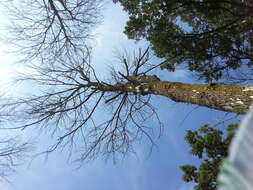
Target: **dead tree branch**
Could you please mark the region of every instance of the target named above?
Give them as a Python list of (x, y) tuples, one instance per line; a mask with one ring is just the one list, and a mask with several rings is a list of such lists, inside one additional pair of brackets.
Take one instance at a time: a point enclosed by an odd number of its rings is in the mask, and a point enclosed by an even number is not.
[(6, 38), (18, 48), (17, 52), (21, 55), (25, 55), (24, 60), (29, 62), (33, 59), (41, 59), (53, 62), (55, 57), (64, 56), (74, 56), (76, 51), (86, 51), (90, 39), (92, 38), (91, 29), (101, 22), (102, 18), (100, 12), (102, 5), (102, 0), (28, 0), (24, 0), (19, 2), (15, 1), (8, 1), (2, 4), (5, 6), (10, 19), (10, 23), (6, 28), (8, 34)]
[[(8, 105), (7, 106), (10, 112), (14, 113), (15, 118), (19, 118), (20, 126), (15, 129), (25, 129), (33, 126), (42, 130), (51, 131), (52, 135), (56, 138), (56, 143), (51, 146), (46, 152), (46, 154), (60, 148), (69, 147), (74, 147), (75, 142), (79, 142), (78, 147), (83, 149), (78, 158), (80, 162), (95, 159), (99, 155), (116, 157), (118, 155), (124, 156), (130, 152), (134, 152), (134, 144), (143, 138), (144, 136), (150, 140), (152, 146), (156, 145), (152, 137), (152, 129), (146, 126), (148, 120), (153, 118), (158, 121), (159, 128), (162, 128), (162, 124), (154, 106), (150, 103), (151, 99), (151, 95), (138, 92), (132, 85), (136, 83), (145, 83), (159, 79), (152, 76), (148, 77), (144, 76), (139, 76), (139, 72), (143, 71), (142, 67), (148, 60), (148, 48), (143, 55), (140, 49), (137, 56), (133, 62), (121, 62), (125, 68), (125, 72), (121, 73), (114, 69), (115, 73), (112, 71), (114, 79), (108, 82), (104, 82), (97, 77), (95, 71), (90, 63), (90, 54), (83, 54), (83, 56), (71, 57), (68, 59), (60, 57), (56, 59), (56, 64), (33, 65), (32, 68), (35, 69), (34, 74), (24, 75), (19, 78), (19, 81), (31, 81), (37, 84), (42, 89), (41, 93), (17, 101)], [(103, 114), (106, 109), (109, 113)]]

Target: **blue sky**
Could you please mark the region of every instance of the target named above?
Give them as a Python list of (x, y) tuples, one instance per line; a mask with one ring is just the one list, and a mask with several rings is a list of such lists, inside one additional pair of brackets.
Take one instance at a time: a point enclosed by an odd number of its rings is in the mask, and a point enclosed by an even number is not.
[[(74, 165), (67, 162), (67, 152), (56, 152), (50, 155), (46, 162), (43, 157), (35, 160), (28, 166), (26, 165), (19, 167), (16, 174), (10, 178), (11, 184), (3, 183), (0, 186), (1, 190), (69, 190), (71, 189), (80, 190), (86, 189), (91, 190), (119, 190), (176, 190), (191, 190), (193, 185), (185, 183), (181, 180), (182, 174), (178, 167), (183, 164), (197, 163), (196, 159), (188, 154), (189, 149), (184, 140), (186, 130), (195, 129), (206, 123), (216, 123), (224, 117), (225, 113), (204, 108), (193, 109), (197, 106), (186, 104), (177, 104), (163, 97), (158, 97), (154, 99), (153, 104), (158, 108), (158, 112), (165, 126), (163, 136), (158, 139), (154, 139), (159, 147), (154, 149), (151, 155), (148, 154), (150, 148), (145, 140), (136, 146), (137, 156), (131, 155), (120, 161), (115, 164), (111, 162), (98, 159), (93, 162), (89, 163), (78, 169)], [(120, 7), (109, 2), (104, 13), (104, 23), (93, 32), (96, 34), (96, 47), (94, 48), (93, 59), (97, 70), (106, 78), (106, 65), (112, 62), (113, 50), (123, 48), (137, 49), (139, 47), (146, 47), (147, 43), (130, 41), (123, 33), (124, 26), (127, 19), (127, 15)], [(182, 82), (195, 82), (186, 71), (180, 70), (171, 74), (166, 71), (158, 71), (157, 73), (161, 79)], [(4, 54), (2, 49), (2, 54), (0, 53), (0, 80), (4, 74), (10, 76), (7, 71), (11, 73), (11, 63), (14, 59)], [(51, 141), (44, 136), (42, 142)], [(150, 126), (156, 128), (155, 124), (150, 121)], [(188, 112), (190, 114), (187, 118)]]

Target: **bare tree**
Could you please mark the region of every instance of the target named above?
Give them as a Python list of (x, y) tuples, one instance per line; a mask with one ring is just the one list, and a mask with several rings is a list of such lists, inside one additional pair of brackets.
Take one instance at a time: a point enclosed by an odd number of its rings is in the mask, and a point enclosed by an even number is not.
[(70, 56), (78, 49), (85, 51), (89, 43), (89, 39), (92, 37), (91, 30), (95, 26), (100, 22), (102, 18), (100, 12), (103, 1), (99, 0), (35, 0), (9, 1), (8, 1), (2, 3), (6, 8), (4, 12), (8, 15), (10, 24), (6, 26), (8, 34), (6, 38), (18, 48), (18, 52), (22, 55), (26, 55), (25, 60), (29, 62), (34, 58), (38, 59), (43, 58), (44, 62), (46, 57), (48, 61), (54, 61), (54, 57), (55, 57), (67, 54)]
[[(174, 101), (189, 103), (229, 112), (234, 112), (238, 114), (245, 114), (253, 100), (253, 86), (241, 86), (222, 84), (187, 84), (175, 82), (163, 81), (154, 75), (148, 75), (148, 73), (159, 66), (150, 64), (150, 55), (148, 47), (145, 51), (139, 50), (134, 56), (120, 55), (118, 57), (121, 64), (123, 65), (122, 70), (111, 69), (109, 80), (102, 80), (98, 78), (95, 71), (90, 62), (90, 53), (78, 54), (78, 56), (66, 58), (58, 57), (55, 64), (34, 65), (35, 70), (34, 74), (24, 76), (19, 80), (32, 81), (40, 85), (43, 92), (27, 98), (22, 99), (14, 103), (10, 104), (9, 112), (14, 111), (22, 124), (19, 128), (24, 129), (31, 126), (37, 127), (42, 130), (51, 131), (52, 135), (57, 137), (57, 141), (46, 152), (51, 152), (59, 148), (69, 147), (72, 154), (73, 148), (78, 147), (82, 150), (78, 158), (79, 161), (83, 161), (96, 158), (100, 155), (108, 156), (125, 155), (129, 152), (134, 152), (133, 145), (137, 142), (144, 136), (148, 138), (153, 146), (152, 130), (145, 125), (148, 119), (157, 120), (160, 130), (162, 130), (162, 124), (151, 101), (151, 97), (158, 95), (164, 96)], [(109, 115), (104, 118), (100, 115), (102, 110), (105, 111), (106, 106)]]
[[(35, 126), (52, 132), (52, 134), (58, 136), (57, 142), (45, 152), (53, 151), (60, 147), (64, 147), (70, 144), (71, 150), (76, 142), (83, 143), (84, 149), (79, 158), (82, 161), (96, 158), (98, 154), (115, 156), (118, 153), (125, 155), (126, 153), (134, 151), (132, 145), (145, 135), (154, 146), (154, 143), (150, 135), (151, 129), (144, 125), (148, 119), (155, 118), (158, 122), (161, 131), (162, 129), (162, 124), (156, 111), (150, 102), (151, 96), (147, 93), (144, 95), (143, 91), (134, 90), (135, 86), (144, 83), (159, 80), (156, 76), (145, 77), (138, 77), (149, 58), (148, 48), (142, 55), (141, 49), (132, 63), (128, 63), (125, 57), (120, 57), (124, 67), (124, 73), (118, 72), (113, 68), (110, 74), (112, 78), (108, 81), (102, 81), (96, 76), (96, 72), (90, 63), (90, 54), (88, 53), (67, 59), (60, 57), (53, 64), (33, 65), (36, 74), (22, 76), (19, 80), (32, 81), (42, 86), (42, 94), (23, 99), (11, 104), (7, 112), (11, 113), (15, 112), (16, 119), (20, 122), (25, 124), (18, 128), (24, 129), (30, 126)], [(102, 122), (98, 123), (97, 119), (103, 106), (110, 110), (110, 116)]]

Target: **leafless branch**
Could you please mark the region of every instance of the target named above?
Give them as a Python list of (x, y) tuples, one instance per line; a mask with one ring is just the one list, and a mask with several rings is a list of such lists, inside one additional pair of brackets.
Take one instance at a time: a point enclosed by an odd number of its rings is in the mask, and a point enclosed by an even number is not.
[[(158, 121), (158, 126), (162, 132), (162, 124), (154, 106), (150, 103), (151, 95), (128, 87), (137, 83), (144, 84), (153, 80), (159, 80), (157, 77), (140, 75), (146, 68), (144, 66), (149, 59), (148, 48), (143, 53), (140, 49), (137, 55), (132, 62), (127, 62), (127, 57), (121, 56), (120, 62), (126, 70), (122, 73), (114, 69), (110, 72), (113, 79), (109, 79), (109, 83), (104, 82), (98, 78), (90, 62), (90, 54), (85, 54), (74, 57), (64, 58), (60, 57), (55, 59), (56, 64), (33, 65), (34, 73), (20, 77), (19, 80), (24, 81), (31, 81), (39, 85), (40, 92), (30, 97), (22, 99), (8, 105), (7, 106), (10, 112), (15, 113), (14, 115), (20, 124), (19, 129), (25, 129), (33, 126), (51, 133), (57, 140), (46, 152), (47, 153), (66, 147), (71, 147), (71, 153), (77, 151), (72, 151), (75, 142), (80, 142), (77, 146), (83, 150), (79, 155), (78, 160), (83, 161), (95, 159), (98, 155), (115, 157), (119, 155), (125, 156), (128, 152), (134, 152), (134, 144), (144, 137), (148, 138), (152, 146), (156, 145), (152, 137), (152, 129), (146, 126), (148, 120), (153, 118)], [(108, 113), (104, 113), (105, 109)]]
[(65, 56), (74, 56), (76, 51), (86, 51), (89, 41), (92, 37), (91, 30), (95, 26), (101, 21), (101, 16), (100, 11), (103, 1), (99, 0), (26, 0), (21, 1), (8, 1), (3, 3), (10, 18), (9, 25), (6, 26), (8, 34), (7, 39), (18, 48), (18, 53), (25, 56), (24, 60), (30, 62), (35, 58), (50, 61), (54, 61), (54, 57)]

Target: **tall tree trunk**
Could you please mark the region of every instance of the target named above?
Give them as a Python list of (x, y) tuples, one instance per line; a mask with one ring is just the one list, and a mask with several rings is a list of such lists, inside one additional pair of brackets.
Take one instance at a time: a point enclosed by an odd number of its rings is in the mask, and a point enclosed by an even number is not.
[(152, 85), (152, 93), (160, 95), (165, 96), (176, 102), (183, 102), (195, 104), (206, 107), (228, 112), (234, 112), (238, 114), (245, 114), (253, 102), (253, 86), (241, 86), (222, 84), (217, 83), (213, 84), (186, 84), (174, 82), (169, 82), (157, 82)]
[(253, 102), (253, 86), (241, 86), (224, 84), (220, 83), (204, 84), (188, 84), (176, 82), (160, 81), (160, 79), (153, 76), (145, 76), (141, 77), (136, 77), (135, 82), (120, 83), (110, 86), (98, 84), (97, 89), (104, 91), (112, 91), (131, 92), (140, 94), (145, 95), (147, 94), (164, 96), (176, 102), (182, 102), (194, 104), (227, 112), (233, 112), (239, 114), (245, 114)]

